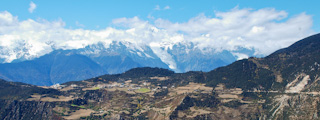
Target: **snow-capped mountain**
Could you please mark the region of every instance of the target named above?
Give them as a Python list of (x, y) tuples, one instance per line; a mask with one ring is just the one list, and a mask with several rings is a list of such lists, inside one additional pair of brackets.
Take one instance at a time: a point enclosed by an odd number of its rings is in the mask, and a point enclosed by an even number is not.
[(76, 53), (84, 55), (90, 58), (94, 61), (99, 64), (110, 74), (120, 73), (132, 68), (139, 67), (146, 67), (144, 66), (155, 67), (168, 68), (167, 64), (164, 63), (153, 51), (150, 47), (146, 46), (138, 46), (131, 44), (133, 43), (125, 42), (112, 42), (111, 44), (107, 45), (100, 43), (93, 45), (91, 45), (81, 49), (73, 50)]
[[(170, 69), (176, 72), (199, 71), (209, 71), (218, 67), (227, 65), (239, 59), (245, 58), (254, 54), (254, 50), (242, 48), (232, 51), (224, 50), (220, 51), (208, 48), (204, 49), (200, 48), (195, 44), (190, 42), (186, 43), (181, 42), (173, 43), (164, 42), (162, 43), (152, 43), (148, 45), (139, 45), (129, 42), (113, 41), (115, 42), (107, 43), (99, 42), (79, 49), (65, 50), (55, 50), (45, 55), (39, 57), (30, 53), (30, 48), (26, 45), (20, 50), (5, 52), (5, 48), (1, 48), (2, 60), (3, 64), (0, 64), (1, 71), (0, 72), (0, 78), (9, 80), (22, 82), (39, 85), (51, 85), (57, 83), (61, 83), (76, 80), (82, 80), (104, 74), (115, 74), (124, 72), (132, 68), (141, 67), (156, 67)], [(15, 57), (5, 58), (5, 54), (12, 55), (16, 55)], [(4, 63), (10, 61), (12, 63)]]
[[(113, 43), (107, 44), (100, 43), (88, 46), (84, 48), (74, 50), (75, 53), (81, 54), (86, 56), (90, 58), (102, 66), (110, 73), (120, 73), (131, 68), (138, 67), (146, 67), (144, 66), (153, 67), (167, 68), (176, 72), (199, 71), (209, 71), (213, 69), (218, 67), (227, 65), (239, 59), (247, 58), (249, 56), (254, 56), (254, 50), (240, 48), (234, 51), (226, 51), (228, 50), (217, 51), (214, 49), (206, 48), (208, 49), (202, 49), (193, 43), (185, 43), (181, 42), (177, 43), (152, 43), (149, 45), (145, 45), (141, 46), (128, 42), (111, 42)], [(130, 65), (126, 68), (119, 67), (123, 64), (127, 64)], [(108, 68), (113, 65), (112, 69)]]

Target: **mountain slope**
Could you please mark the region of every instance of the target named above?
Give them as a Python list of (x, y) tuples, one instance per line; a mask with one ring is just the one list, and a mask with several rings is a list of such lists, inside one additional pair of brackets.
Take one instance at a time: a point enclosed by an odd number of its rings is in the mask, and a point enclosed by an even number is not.
[(51, 85), (57, 83), (61, 83), (74, 80), (81, 80), (100, 75), (104, 74), (103, 69), (97, 64), (87, 57), (82, 55), (74, 54), (69, 51), (56, 51), (44, 56), (31, 61), (27, 61), (16, 63), (0, 64), (0, 78), (6, 79), (6, 80), (22, 82), (37, 85)]
[(294, 80), (296, 76), (303, 73), (309, 75), (311, 79), (311, 82), (318, 78), (319, 70), (320, 55), (318, 54), (320, 51), (320, 34), (317, 34), (304, 39), (295, 43), (287, 48), (279, 50), (268, 56), (264, 58), (251, 58), (237, 61), (225, 67), (221, 67), (207, 73), (207, 79), (205, 80), (209, 85), (214, 86), (220, 83), (224, 83), (230, 87), (240, 87), (248, 90), (253, 88), (257, 89), (261, 89), (268, 90), (272, 88), (276, 89), (277, 85), (282, 85), (281, 87)]
[(0, 119), (7, 120), (22, 119), (20, 120), (37, 119), (56, 119), (60, 117), (55, 117), (54, 113), (52, 109), (54, 107), (54, 103), (37, 101), (25, 101), (26, 99), (30, 97), (30, 95), (37, 94), (45, 94), (48, 96), (52, 96), (62, 94), (60, 91), (53, 89), (46, 89), (37, 87), (37, 86), (14, 82), (8, 82), (0, 79)]
[(169, 68), (166, 64), (161, 61), (153, 52), (150, 48), (146, 46), (142, 48), (138, 47), (139, 48), (132, 47), (134, 46), (129, 43), (125, 43), (129, 45), (126, 45), (121, 42), (114, 42), (107, 47), (101, 43), (99, 43), (95, 45), (91, 45), (86, 47), (82, 49), (72, 50), (76, 53), (84, 55), (89, 57), (90, 58), (102, 67), (107, 73), (112, 74), (121, 73), (126, 71), (132, 68), (141, 67), (154, 67)]
[[(102, 43), (94, 44), (81, 49), (74, 50), (74, 52), (84, 55), (89, 57), (105, 68), (108, 72), (112, 74), (125, 72), (127, 70), (137, 67), (158, 67), (163, 68), (170, 69), (176, 72), (199, 71), (209, 71), (215, 68), (222, 66), (228, 65), (236, 60), (237, 56), (233, 55), (231, 51), (226, 51), (216, 52), (213, 48), (205, 52), (192, 43), (181, 43), (171, 44), (167, 43), (157, 44), (153, 44), (149, 46), (138, 46), (128, 42), (113, 42), (107, 46)], [(124, 63), (123, 62), (132, 64), (131, 66), (127, 65), (120, 65)], [(253, 56), (253, 52), (249, 54)], [(116, 64), (118, 66), (111, 66)], [(127, 59), (127, 62), (123, 61)]]

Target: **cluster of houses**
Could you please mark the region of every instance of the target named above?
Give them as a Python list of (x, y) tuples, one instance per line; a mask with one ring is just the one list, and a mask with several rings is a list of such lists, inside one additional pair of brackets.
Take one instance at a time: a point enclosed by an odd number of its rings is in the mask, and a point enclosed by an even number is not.
[[(152, 88), (150, 87), (150, 83), (145, 82), (139, 85), (135, 84), (130, 84), (130, 82), (123, 83), (119, 83), (115, 82), (111, 84), (99, 84), (93, 87), (104, 88), (110, 89), (115, 88), (128, 88), (128, 91), (133, 91), (143, 88), (147, 88), (152, 90), (153, 91), (157, 91), (163, 89), (168, 89), (168, 87), (166, 86), (161, 86), (163, 87), (158, 86), (154, 88)], [(172, 87), (174, 87), (173, 85)]]
[(51, 86), (50, 87), (50, 88), (57, 89), (61, 89), (67, 86), (65, 85), (61, 85), (58, 83), (56, 84), (55, 84)]
[[(69, 86), (65, 85), (61, 85), (58, 83), (56, 84), (55, 84), (51, 86), (50, 87), (50, 88), (57, 89), (62, 89)], [(70, 87), (74, 89), (80, 88), (84, 86), (79, 86), (75, 84), (71, 84)]]
[(131, 91), (136, 90), (142, 88), (138, 85), (131, 84), (119, 83), (114, 83), (110, 84), (99, 84), (93, 87), (104, 88), (108, 89), (117, 88), (129, 88), (128, 91)]
[[(128, 91), (134, 91), (140, 89), (144, 87), (145, 88), (151, 89), (153, 91), (158, 91), (162, 89), (168, 89), (168, 87), (166, 86), (157, 86), (152, 88), (151, 86), (150, 88), (150, 83), (145, 82), (139, 85), (135, 84), (129, 84), (132, 82), (123, 82), (117, 83), (119, 82), (112, 82), (114, 83), (106, 84), (98, 84), (94, 86), (91, 87), (96, 88), (100, 88), (98, 89), (104, 88), (108, 89), (117, 88), (128, 88)], [(66, 85), (61, 85), (58, 83), (56, 84), (55, 84), (51, 86), (50, 87), (50, 88), (57, 89), (61, 89), (67, 87)], [(75, 84), (71, 84), (70, 87), (75, 88), (79, 88), (81, 87)], [(171, 88), (174, 88), (174, 86), (171, 86)]]

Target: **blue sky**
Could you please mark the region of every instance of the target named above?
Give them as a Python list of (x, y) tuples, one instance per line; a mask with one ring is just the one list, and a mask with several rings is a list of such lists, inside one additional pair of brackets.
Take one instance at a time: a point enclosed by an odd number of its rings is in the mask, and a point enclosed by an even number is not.
[[(283, 10), (287, 12), (290, 17), (304, 12), (313, 17), (313, 29), (318, 32), (320, 31), (320, 10), (318, 10), (320, 2), (317, 0), (310, 0), (306, 1), (298, 0), (199, 0), (195, 1), (187, 0), (97, 0), (93, 1), (85, 0), (56, 0), (52, 1), (44, 0), (32, 0), (37, 5), (32, 14), (28, 10), (31, 0), (5, 0), (0, 2), (0, 11), (9, 11), (13, 16), (18, 16), (19, 20), (34, 19), (45, 19), (51, 21), (61, 19), (66, 23), (66, 28), (102, 29), (112, 25), (111, 23), (113, 19), (125, 17), (129, 18), (136, 16), (144, 20), (150, 20), (152, 23), (151, 16), (156, 19), (160, 18), (168, 20), (172, 22), (185, 22), (194, 17), (202, 13), (208, 16), (214, 17), (214, 11), (218, 11), (225, 12), (237, 6), (240, 8), (250, 8), (254, 9), (269, 8), (274, 8), (277, 10)], [(160, 10), (155, 10), (156, 6), (159, 6)], [(170, 9), (163, 9), (168, 5)]]

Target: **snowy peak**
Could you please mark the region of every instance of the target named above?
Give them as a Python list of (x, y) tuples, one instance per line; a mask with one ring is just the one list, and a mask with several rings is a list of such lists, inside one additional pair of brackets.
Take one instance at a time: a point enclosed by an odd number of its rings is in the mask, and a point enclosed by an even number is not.
[[(198, 44), (190, 42), (185, 42), (176, 40), (174, 41), (156, 42), (152, 42), (148, 44), (139, 44), (131, 42), (125, 41), (99, 42), (77, 49), (72, 49), (71, 51), (77, 54), (81, 54), (90, 58), (94, 61), (103, 66), (105, 66), (109, 60), (105, 59), (119, 59), (121, 62), (115, 65), (122, 64), (125, 60), (132, 61), (133, 66), (120, 70), (110, 71), (107, 73), (120, 73), (133, 67), (156, 67), (167, 68), (175, 71), (176, 72), (183, 72), (199, 70), (204, 71), (208, 71), (221, 66), (224, 66), (233, 62), (238, 59), (246, 58), (254, 54), (254, 50), (244, 48), (240, 48), (236, 50), (230, 51), (224, 50), (220, 51), (215, 49), (198, 47)], [(39, 57), (43, 56), (44, 53), (39, 53), (34, 50), (34, 46), (25, 42), (21, 41), (21, 47), (16, 47), (12, 50), (8, 48), (0, 47), (1, 50), (0, 55), (0, 62), (5, 63), (15, 62), (19, 62), (27, 60), (32, 60)], [(50, 53), (50, 51), (55, 50), (55, 44), (48, 42), (46, 46), (50, 46), (45, 53)], [(130, 62), (127, 64), (131, 64)]]

